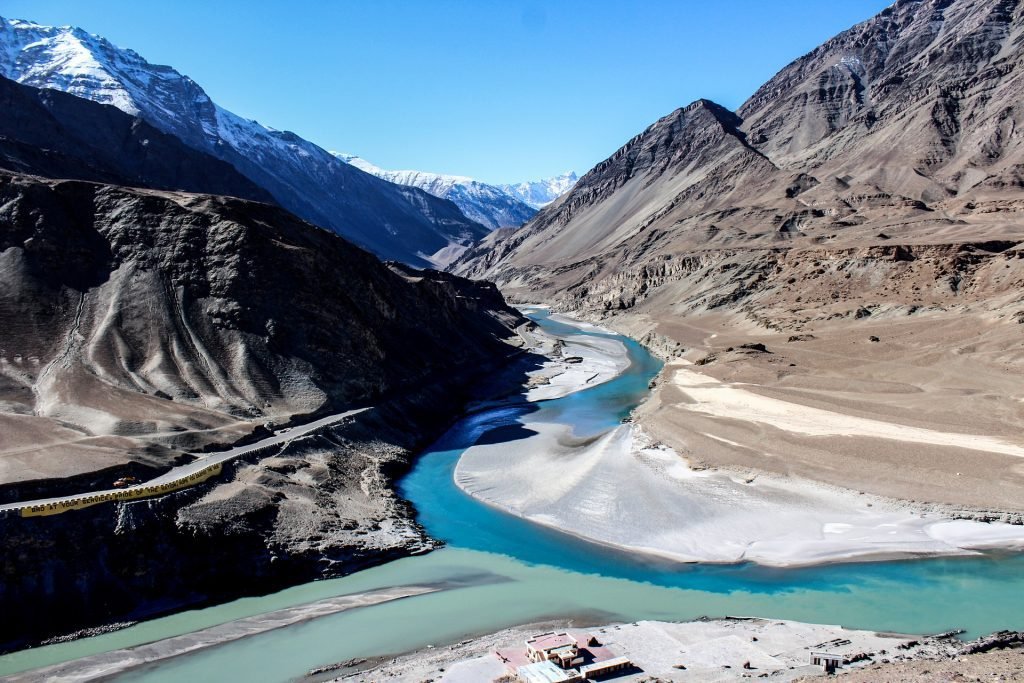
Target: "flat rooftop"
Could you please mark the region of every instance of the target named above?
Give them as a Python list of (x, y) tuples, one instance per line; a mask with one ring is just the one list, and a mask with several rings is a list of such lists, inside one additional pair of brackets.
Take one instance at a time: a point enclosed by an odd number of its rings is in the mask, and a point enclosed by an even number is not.
[(575, 670), (565, 671), (549, 661), (547, 661), (523, 666), (518, 668), (516, 673), (521, 679), (527, 683), (566, 683), (572, 681), (579, 681), (580, 677)]
[(549, 651), (558, 648), (578, 645), (577, 639), (573, 636), (566, 632), (561, 633), (547, 633), (534, 636), (527, 640), (526, 644), (540, 651)]
[(580, 673), (585, 676), (590, 673), (595, 672), (599, 672), (610, 668), (623, 667), (629, 667), (632, 663), (628, 657), (615, 657), (615, 658), (604, 660), (580, 667)]

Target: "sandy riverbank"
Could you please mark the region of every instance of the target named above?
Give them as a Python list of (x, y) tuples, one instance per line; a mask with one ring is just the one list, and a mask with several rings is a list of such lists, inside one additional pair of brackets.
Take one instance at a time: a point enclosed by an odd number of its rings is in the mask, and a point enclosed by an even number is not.
[(729, 316), (711, 313), (657, 323), (636, 314), (607, 322), (622, 332), (642, 339), (655, 327), (659, 349), (675, 348), (649, 400), (636, 411), (635, 418), (652, 437), (669, 445), (693, 463), (736, 471), (760, 471), (812, 480), (845, 488), (991, 518), (1020, 519), (1024, 510), (1024, 404), (1022, 400), (1020, 328), (969, 315), (873, 316), (866, 320), (825, 322), (799, 333), (769, 330)]
[[(767, 676), (771, 681), (791, 681), (824, 675), (820, 667), (810, 665), (810, 652), (822, 650), (856, 660), (840, 670), (857, 671), (869, 666), (877, 678), (858, 678), (854, 680), (885, 680), (886, 666), (928, 661), (939, 664), (958, 660), (962, 668), (970, 667), (976, 657), (981, 668), (972, 669), (981, 674), (989, 658), (984, 655), (961, 655), (961, 644), (950, 638), (926, 638), (780, 620), (730, 618), (680, 623), (653, 621), (610, 625), (584, 629), (614, 653), (627, 657), (638, 667), (630, 673), (616, 677), (614, 681), (730, 681)], [(434, 648), (405, 655), (380, 666), (335, 680), (367, 682), (371, 681), (467, 683), (496, 680), (509, 672), (493, 653), (495, 649), (518, 649), (530, 635), (550, 629), (550, 624), (517, 627), (443, 648)], [(1018, 649), (1002, 656), (1019, 667), (1024, 657)]]
[[(780, 567), (827, 562), (968, 553), (991, 548), (1024, 549), (1024, 525), (957, 519), (901, 500), (870, 495), (804, 478), (749, 470), (713, 469), (692, 465), (690, 457), (654, 440), (639, 426), (625, 425), (594, 439), (576, 439), (568, 427), (545, 423), (527, 423), (523, 426), (537, 434), (514, 444), (487, 444), (470, 447), (461, 457), (455, 471), (456, 485), (479, 500), (531, 521), (601, 543), (686, 562), (753, 562)], [(913, 446), (922, 444), (969, 452), (980, 451), (1018, 458), (1024, 449), (1003, 438), (909, 427), (780, 400), (702, 373), (684, 360), (667, 365), (662, 382), (683, 396), (672, 409), (705, 418), (761, 424), (819, 438), (891, 439)], [(703, 438), (728, 447), (743, 447), (710, 428)]]
[(695, 371), (693, 365), (686, 360), (668, 364), (664, 375), (689, 399), (685, 409), (714, 417), (766, 425), (785, 432), (817, 437), (853, 437), (879, 439), (902, 442), (913, 445), (950, 447), (1024, 458), (1024, 447), (1005, 439), (982, 434), (960, 433), (921, 428), (818, 408), (760, 394), (740, 383), (729, 383)]
[[(524, 326), (518, 332), (531, 351), (549, 358), (540, 368), (527, 374), (529, 384), (525, 399), (532, 402), (560, 398), (572, 393), (599, 385), (615, 378), (629, 367), (630, 362), (625, 345), (614, 339), (581, 334), (577, 335), (556, 336), (538, 327), (528, 328)], [(552, 319), (565, 324), (572, 324), (582, 330), (595, 331), (606, 331), (593, 325), (577, 323), (563, 316), (553, 315)]]
[(685, 562), (754, 562), (775, 566), (795, 566), (825, 562), (904, 557), (934, 554), (961, 554), (978, 549), (1000, 547), (1024, 549), (1024, 526), (943, 518), (937, 514), (921, 514), (900, 503), (803, 480), (692, 469), (675, 451), (650, 443), (636, 426), (626, 424), (592, 440), (576, 440), (568, 427), (529, 422), (524, 426), (537, 434), (510, 449), (507, 444), (479, 445), (466, 450), (455, 469), (456, 484), (472, 496), (520, 517), (594, 541)]
[(135, 647), (111, 651), (5, 677), (4, 681), (11, 683), (33, 683), (39, 681), (57, 681), (72, 683), (105, 679), (144, 666), (157, 665), (160, 661), (309, 620), (354, 609), (376, 605), (408, 597), (444, 590), (444, 585), (399, 586), (333, 598), (236, 620), (213, 627)]

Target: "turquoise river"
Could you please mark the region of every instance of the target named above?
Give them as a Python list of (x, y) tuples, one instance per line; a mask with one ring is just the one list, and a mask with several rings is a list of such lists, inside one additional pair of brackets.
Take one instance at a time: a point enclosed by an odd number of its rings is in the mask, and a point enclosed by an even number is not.
[[(520, 426), (521, 418), (570, 424), (578, 435), (599, 433), (619, 423), (644, 397), (661, 364), (634, 341), (618, 337), (628, 347), (632, 364), (624, 374), (606, 384), (531, 406), (505, 406), (466, 416), (424, 454), (400, 484), (403, 495), (414, 503), (426, 531), (448, 544), (443, 550), (400, 560), (343, 578), (309, 583), (276, 593), (156, 619), (108, 634), (0, 656), (0, 675), (154, 641), (286, 607), (382, 587), (452, 581), (459, 587), (327, 616), (215, 646), (123, 674), (118, 681), (221, 681), (278, 682), (298, 680), (311, 668), (356, 657), (395, 654), (537, 620), (573, 617), (588, 621), (683, 620), (701, 616), (754, 615), (909, 633), (933, 633), (962, 627), (970, 637), (1004, 628), (1024, 629), (1024, 556), (1013, 554), (833, 565), (794, 569), (774, 569), (751, 565), (679, 565), (648, 561), (541, 528), (474, 501), (453, 484), (453, 470), (462, 450), (482, 439), (507, 441), (509, 449), (528, 434)], [(532, 316), (550, 332), (579, 334), (579, 330), (537, 313)]]

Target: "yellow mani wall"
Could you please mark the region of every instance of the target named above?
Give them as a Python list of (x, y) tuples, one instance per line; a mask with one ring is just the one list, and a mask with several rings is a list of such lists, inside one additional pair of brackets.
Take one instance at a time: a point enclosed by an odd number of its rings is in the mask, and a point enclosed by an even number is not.
[(20, 511), (21, 517), (45, 516), (59, 514), (67, 511), (81, 509), (105, 502), (133, 500), (165, 494), (201, 483), (222, 472), (222, 463), (216, 463), (179, 479), (157, 485), (132, 487), (124, 490), (90, 495), (85, 495), (57, 502), (23, 507)]

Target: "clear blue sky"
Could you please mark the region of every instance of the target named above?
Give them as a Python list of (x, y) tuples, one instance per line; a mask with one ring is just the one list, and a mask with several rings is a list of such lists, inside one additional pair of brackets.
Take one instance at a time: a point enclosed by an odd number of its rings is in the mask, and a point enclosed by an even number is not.
[(879, 12), (889, 0), (733, 0), (729, 1), (533, 0), (381, 0), (349, 1), (176, 0), (169, 2), (94, 0), (3, 0), (0, 15), (48, 24), (73, 24), (137, 51), (151, 62), (169, 64), (196, 80), (223, 107), (276, 128), (291, 130), (328, 149), (356, 153), (385, 168), (410, 168), (468, 175), (490, 182), (509, 182), (589, 169), (657, 118), (702, 96), (734, 109), (776, 71), (836, 33)]

